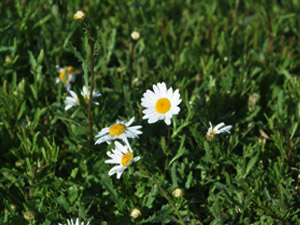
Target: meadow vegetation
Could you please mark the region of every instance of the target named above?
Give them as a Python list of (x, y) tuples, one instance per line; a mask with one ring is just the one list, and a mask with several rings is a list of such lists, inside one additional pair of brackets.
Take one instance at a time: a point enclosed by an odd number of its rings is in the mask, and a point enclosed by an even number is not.
[[(0, 5), (0, 174), (0, 224), (18, 225), (29, 224), (46, 225), (67, 223), (67, 219), (79, 219), (91, 225), (102, 224), (233, 224), (300, 224), (300, 134), (299, 130), (300, 114), (300, 2), (296, 0), (276, 0), (242, 1), (236, 0), (216, 1), (169, 0), (163, 1), (67, 0), (1, 0)], [(142, 126), (138, 138), (128, 138), (136, 160), (125, 170), (119, 180), (115, 175), (109, 176), (112, 165), (104, 162), (109, 159), (107, 152), (114, 149), (115, 143), (95, 143), (97, 133), (103, 128), (111, 126), (118, 120), (127, 122), (134, 117), (133, 126)], [(142, 102), (143, 94), (157, 84), (162, 82), (180, 93), (179, 113), (172, 116), (170, 126), (163, 119), (150, 124), (144, 118)], [(212, 138), (207, 135), (210, 123), (214, 126), (222, 122), (231, 127), (229, 132), (220, 133)], [(63, 82), (56, 83), (61, 71), (68, 68), (65, 75), (70, 75), (74, 68), (76, 79), (70, 85), (69, 92)], [(81, 95), (84, 86), (91, 88), (91, 77), (94, 72), (94, 90), (100, 92), (101, 96), (95, 95), (89, 111), (89, 96)], [(79, 8), (86, 12), (85, 21), (74, 21), (73, 16)], [(66, 98), (71, 96), (70, 90), (77, 95), (75, 103), (66, 110)]]

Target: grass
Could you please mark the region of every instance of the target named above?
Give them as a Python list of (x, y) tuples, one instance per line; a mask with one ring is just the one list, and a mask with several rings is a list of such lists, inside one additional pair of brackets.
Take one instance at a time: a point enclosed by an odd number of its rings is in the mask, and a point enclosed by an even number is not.
[[(300, 46), (300, 3), (296, 0), (282, 1), (262, 0), (258, 1), (218, 0), (206, 1), (119, 1), (113, 0), (101, 1), (3, 0), (0, 4), (0, 57), (1, 61), (0, 122), (0, 224), (41, 224), (45, 225), (66, 223), (66, 219), (78, 218), (91, 224), (180, 224), (241, 224), (300, 224), (299, 210), (300, 151), (299, 125), (300, 117)], [(134, 125), (142, 125), (142, 134), (139, 139), (129, 140), (135, 154), (142, 158), (127, 169), (119, 180), (108, 175), (111, 165), (105, 164), (106, 154), (113, 147), (107, 144), (91, 145), (88, 115), (88, 104), (81, 100), (81, 104), (65, 112), (64, 101), (68, 93), (62, 84), (56, 84), (57, 73), (55, 65), (72, 66), (82, 71), (72, 86), (72, 90), (79, 94), (83, 85), (91, 85), (91, 52), (89, 40), (94, 40), (94, 87), (103, 95), (97, 99), (98, 105), (93, 105), (91, 112), (92, 131), (94, 136), (103, 128), (111, 125), (118, 119), (129, 120), (132, 116), (136, 119)], [(182, 101), (179, 114), (173, 117), (169, 127), (162, 121), (152, 124), (143, 119), (141, 100), (144, 92), (160, 81), (180, 91)], [(233, 126), (230, 134), (221, 134), (212, 143), (205, 138), (210, 121), (215, 125), (221, 122)], [(91, 30), (86, 30), (84, 23), (73, 21), (73, 15), (79, 7), (86, 11)], [(129, 216), (133, 207), (141, 210), (141, 216), (135, 219)], [(175, 188), (183, 189), (184, 196), (176, 199), (172, 194)], [(129, 36), (134, 29), (141, 34), (140, 40), (134, 40)]]

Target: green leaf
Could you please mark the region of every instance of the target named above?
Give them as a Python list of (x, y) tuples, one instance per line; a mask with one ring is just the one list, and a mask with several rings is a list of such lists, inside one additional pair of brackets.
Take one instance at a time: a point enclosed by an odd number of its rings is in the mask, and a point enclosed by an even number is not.
[(78, 190), (77, 186), (74, 185), (70, 187), (68, 191), (68, 198), (71, 204), (73, 204), (73, 202), (77, 199), (78, 195)]
[(193, 173), (191, 170), (187, 178), (187, 180), (185, 184), (185, 188), (188, 189), (189, 189), (193, 178)]
[(100, 181), (101, 183), (106, 189), (110, 194), (111, 197), (116, 204), (118, 209), (118, 210), (122, 211), (123, 207), (124, 200), (119, 196), (119, 194), (114, 187), (111, 182), (108, 176), (101, 174), (100, 177), (101, 178)]
[(70, 206), (66, 198), (62, 195), (60, 195), (57, 199), (58, 204), (61, 205), (68, 213), (68, 211), (70, 207)]
[(253, 157), (251, 158), (246, 168), (245, 175), (244, 173), (243, 178), (245, 178), (256, 163), (258, 161), (259, 157), (259, 153), (258, 153)]

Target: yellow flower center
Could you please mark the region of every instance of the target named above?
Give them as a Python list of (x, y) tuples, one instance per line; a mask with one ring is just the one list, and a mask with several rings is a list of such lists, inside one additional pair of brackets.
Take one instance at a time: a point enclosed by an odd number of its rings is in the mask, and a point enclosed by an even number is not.
[(125, 125), (121, 124), (114, 124), (116, 125), (112, 125), (109, 129), (109, 135), (112, 136), (118, 136), (122, 134), (125, 130), (126, 129)]
[[(87, 96), (83, 96), (83, 100), (86, 101), (87, 100)], [(75, 103), (78, 103), (79, 102), (79, 98), (78, 97), (75, 101)]]
[(164, 98), (160, 98), (156, 103), (155, 107), (157, 112), (160, 113), (164, 114), (164, 113), (168, 112), (171, 106), (171, 104), (169, 100), (170, 99)]
[(61, 81), (62, 82), (66, 84), (68, 83), (69, 78), (69, 74), (73, 73), (74, 72), (74, 68), (72, 66), (68, 66), (67, 68), (68, 72), (66, 77), (65, 78), (66, 73), (66, 69), (63, 69), (61, 73), (60, 72), (59, 77)]
[(127, 154), (123, 155), (121, 163), (123, 167), (125, 167), (132, 161), (133, 157), (133, 153), (129, 152)]
[(214, 131), (213, 129), (210, 133), (210, 135), (215, 135), (216, 133), (215, 129)]

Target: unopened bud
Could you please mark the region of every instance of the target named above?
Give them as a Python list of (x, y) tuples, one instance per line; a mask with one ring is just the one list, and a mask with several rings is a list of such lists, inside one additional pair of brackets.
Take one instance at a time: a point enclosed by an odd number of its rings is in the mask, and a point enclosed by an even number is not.
[(133, 209), (132, 210), (130, 214), (130, 218), (131, 217), (135, 219), (139, 217), (140, 215), (141, 217), (141, 211), (139, 209), (135, 208)]
[(19, 167), (23, 165), (25, 161), (22, 159), (19, 160), (15, 162), (15, 166)]
[(26, 211), (24, 214), (24, 218), (27, 220), (33, 220), (35, 217), (35, 213), (32, 211)]
[(140, 33), (137, 31), (133, 31), (131, 34), (132, 39), (134, 40), (138, 40), (140, 37)]
[(175, 198), (179, 198), (183, 197), (183, 190), (179, 188), (178, 188), (174, 189), (174, 191), (172, 193), (172, 194)]
[[(10, 203), (10, 206), (11, 210), (16, 211), (16, 205), (12, 203)], [(9, 213), (9, 211), (6, 207), (4, 210), (4, 212)]]
[(86, 17), (86, 14), (83, 10), (79, 10), (74, 14), (73, 19), (76, 21), (82, 22)]

